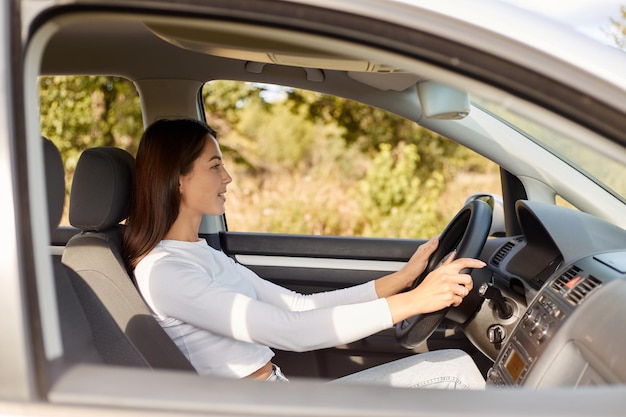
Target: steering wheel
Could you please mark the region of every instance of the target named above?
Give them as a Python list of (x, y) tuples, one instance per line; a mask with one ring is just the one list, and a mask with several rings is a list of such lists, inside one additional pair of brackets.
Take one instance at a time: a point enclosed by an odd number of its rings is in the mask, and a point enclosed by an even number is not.
[[(487, 196), (484, 196), (469, 202), (458, 212), (439, 237), (439, 245), (431, 256), (425, 269), (421, 275), (417, 277), (411, 288), (412, 289), (418, 286), (430, 272), (437, 268), (452, 251), (456, 250), (456, 258), (477, 258), (482, 250), (488, 236), (491, 225), (494, 200)], [(397, 340), (403, 347), (411, 349), (424, 342), (437, 328), (450, 311), (455, 321), (464, 322), (474, 313), (482, 300), (477, 293), (477, 288), (475, 284), (473, 289), (465, 298), (459, 307), (448, 307), (438, 311), (415, 316), (402, 321), (395, 325), (395, 335)], [(468, 273), (468, 270), (464, 270), (460, 273)]]

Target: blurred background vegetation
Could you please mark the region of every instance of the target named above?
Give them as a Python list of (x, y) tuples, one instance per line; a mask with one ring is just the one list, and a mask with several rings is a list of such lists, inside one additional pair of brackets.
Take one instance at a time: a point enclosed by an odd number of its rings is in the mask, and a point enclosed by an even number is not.
[[(455, 178), (474, 174), (489, 179), (484, 183), (491, 188), (472, 191), (497, 191), (497, 169), (483, 158), (450, 141), (400, 117), (358, 103), (308, 91), (229, 81), (214, 81), (206, 85), (202, 92), (207, 122), (216, 129), (228, 169), (235, 180), (229, 187), (226, 218), (230, 230), (243, 231), (359, 236), (404, 237), (430, 236), (440, 232), (460, 206), (470, 191), (455, 189)], [(143, 128), (139, 98), (132, 83), (119, 77), (41, 77), (40, 79), (41, 132), (59, 147), (65, 161), (68, 189), (80, 152), (91, 146), (117, 146), (135, 154)]]
[(439, 232), (462, 203), (467, 194), (460, 196), (451, 212), (441, 204), (442, 194), (459, 172), (497, 173), (484, 159), (446, 139), (401, 118), (371, 107), (334, 97), (301, 90), (283, 89), (278, 91), (272, 86), (246, 84), (246, 92), (233, 87), (230, 81), (217, 81), (206, 85), (203, 94), (208, 122), (218, 130), (220, 144), (232, 160), (229, 168), (236, 181), (230, 186), (227, 218), (229, 229), (331, 235), (409, 237), (431, 235)]

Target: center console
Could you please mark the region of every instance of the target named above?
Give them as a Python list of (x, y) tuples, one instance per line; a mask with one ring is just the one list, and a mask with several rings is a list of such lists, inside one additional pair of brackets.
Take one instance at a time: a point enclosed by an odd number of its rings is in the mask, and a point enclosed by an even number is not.
[[(602, 264), (596, 258), (590, 258), (580, 263), (584, 268), (573, 265), (569, 267), (548, 282), (537, 295), (503, 347), (493, 366), (489, 371), (487, 381), (487, 386), (522, 386), (534, 371), (544, 373), (548, 370), (535, 370), (538, 361), (559, 331), (568, 321), (576, 310), (603, 282), (593, 275)], [(568, 343), (560, 340), (559, 343)]]

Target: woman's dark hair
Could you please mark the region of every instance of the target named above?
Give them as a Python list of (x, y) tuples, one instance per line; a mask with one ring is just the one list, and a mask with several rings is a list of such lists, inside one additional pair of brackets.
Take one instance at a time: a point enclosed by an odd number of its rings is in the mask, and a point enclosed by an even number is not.
[(136, 157), (136, 167), (129, 215), (123, 237), (124, 256), (129, 268), (134, 269), (139, 261), (161, 241), (178, 216), (180, 203), (179, 178), (191, 171), (194, 161), (199, 157), (205, 146), (208, 135), (216, 136), (215, 131), (201, 121), (190, 119), (179, 119), (169, 120), (163, 119), (155, 122), (146, 129), (141, 139)]

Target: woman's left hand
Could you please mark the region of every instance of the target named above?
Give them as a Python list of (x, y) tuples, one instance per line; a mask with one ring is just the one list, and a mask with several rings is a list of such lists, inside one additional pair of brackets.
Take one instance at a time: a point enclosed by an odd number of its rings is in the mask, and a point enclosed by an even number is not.
[(376, 292), (379, 298), (387, 297), (410, 288), (415, 280), (425, 269), (428, 263), (429, 258), (438, 246), (439, 242), (438, 236), (429, 240), (418, 247), (407, 263), (400, 270), (396, 272), (376, 280), (375, 284)]
[(405, 287), (410, 287), (418, 276), (422, 274), (428, 263), (429, 258), (437, 248), (439, 243), (438, 235), (430, 239), (426, 242), (418, 247), (405, 266), (401, 269), (402, 275), (406, 280)]

